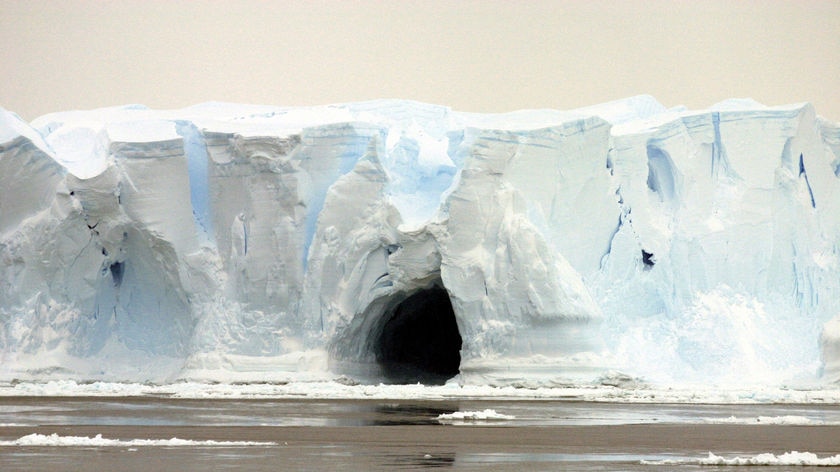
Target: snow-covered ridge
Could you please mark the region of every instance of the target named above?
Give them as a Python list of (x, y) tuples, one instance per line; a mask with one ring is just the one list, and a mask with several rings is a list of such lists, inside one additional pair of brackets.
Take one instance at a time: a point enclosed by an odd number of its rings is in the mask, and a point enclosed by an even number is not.
[(153, 110), (137, 106), (49, 114), (27, 125), (9, 111), (0, 114), (0, 380), (223, 381), (328, 380), (342, 373), (355, 381), (442, 382), (454, 376), (464, 385), (561, 387), (596, 382), (606, 372), (621, 371), (634, 382), (688, 382), (772, 386), (840, 381), (840, 125), (820, 119), (808, 103), (769, 108), (749, 100), (728, 100), (705, 110), (667, 109), (650, 97), (642, 96), (572, 111), (530, 110), (494, 115), (457, 112), (442, 106), (392, 100), (303, 108), (208, 103), (179, 110)]

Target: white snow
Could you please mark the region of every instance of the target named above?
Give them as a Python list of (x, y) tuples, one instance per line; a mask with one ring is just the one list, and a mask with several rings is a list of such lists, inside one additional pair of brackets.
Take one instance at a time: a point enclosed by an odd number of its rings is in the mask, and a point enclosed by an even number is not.
[(258, 446), (274, 446), (278, 443), (270, 442), (236, 441), (196, 440), (174, 438), (168, 439), (134, 439), (126, 440), (103, 438), (100, 433), (93, 437), (81, 436), (64, 436), (54, 433), (47, 435), (33, 433), (14, 440), (0, 441), (0, 446), (57, 447), (235, 447)]
[(5, 109), (0, 106), (0, 143), (9, 143), (21, 137), (25, 138), (45, 152), (48, 152), (49, 147), (44, 141), (41, 135), (24, 122), (18, 115)]
[(209, 103), (178, 110), (152, 110), (138, 105), (48, 114), (29, 124), (0, 109), (0, 381), (38, 385), (49, 380), (124, 382), (129, 391), (135, 383), (287, 382), (313, 394), (359, 395), (358, 389), (321, 388), (339, 375), (373, 386), (377, 395), (394, 395), (397, 387), (374, 385), (384, 379), (376, 340), (403, 301), (419, 291), (441, 286), (448, 293), (461, 339), (458, 387), (547, 389), (596, 388), (603, 395), (626, 395), (597, 385), (606, 372), (633, 380), (634, 390), (668, 396), (668, 388), (688, 385), (703, 395), (740, 397), (744, 392), (833, 391), (840, 374), (840, 124), (823, 121), (809, 103), (767, 107), (748, 99), (727, 100), (705, 110), (667, 109), (647, 95), (575, 110), (526, 110), (496, 115), (458, 112), (445, 107), (397, 99), (304, 108)]

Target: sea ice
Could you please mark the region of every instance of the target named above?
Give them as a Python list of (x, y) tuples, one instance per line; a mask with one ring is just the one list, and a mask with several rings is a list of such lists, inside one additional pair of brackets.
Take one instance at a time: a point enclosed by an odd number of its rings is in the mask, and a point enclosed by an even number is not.
[(770, 453), (764, 453), (749, 457), (740, 457), (726, 458), (709, 452), (707, 457), (695, 460), (677, 459), (653, 460), (642, 460), (641, 465), (692, 465), (731, 466), (833, 466), (840, 465), (840, 455), (830, 456), (821, 458), (813, 453), (792, 451), (777, 455)]
[(835, 466), (840, 465), (840, 455), (830, 456), (820, 458), (815, 453), (791, 451), (777, 456), (771, 453), (765, 453), (750, 457), (736, 457), (728, 459), (714, 454), (710, 452), (707, 458), (698, 461), (699, 465), (748, 466)]

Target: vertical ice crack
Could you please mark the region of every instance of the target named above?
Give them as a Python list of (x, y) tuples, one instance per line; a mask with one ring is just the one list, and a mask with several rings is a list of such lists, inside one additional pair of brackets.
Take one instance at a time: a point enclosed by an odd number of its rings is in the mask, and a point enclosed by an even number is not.
[(816, 208), (814, 194), (811, 186), (809, 180), (808, 175), (805, 169), (804, 162), (804, 158), (802, 153), (800, 153), (799, 162), (799, 176), (804, 178), (809, 194), (812, 208)]
[(720, 127), (720, 113), (715, 111), (712, 115), (712, 120), (714, 131), (714, 140), (712, 144), (712, 153), (710, 167), (711, 177), (718, 179), (725, 177), (731, 179), (741, 179), (731, 166), (723, 142)]
[(67, 271), (71, 271), (77, 262), (88, 248), (94, 240), (94, 235), (92, 230), (88, 241), (80, 250), (75, 256), (69, 265)]
[(177, 133), (182, 137), (184, 144), (184, 149), (187, 159), (190, 190), (190, 197), (196, 226), (200, 229), (199, 234), (204, 233), (212, 242), (213, 238), (212, 218), (210, 206), (208, 168), (209, 159), (203, 134), (192, 122), (179, 120), (175, 122)]
[(718, 175), (721, 169), (723, 149), (723, 147), (720, 130), (720, 113), (717, 112), (712, 113), (712, 118), (714, 130), (714, 141), (712, 145), (711, 174), (713, 177)]
[(630, 208), (626, 205), (621, 192), (621, 184), (615, 189), (616, 202), (620, 210), (617, 224), (610, 237), (605, 251), (600, 260), (600, 269), (603, 269), (609, 255), (611, 254), (613, 245), (616, 238), (625, 223), (625, 218), (629, 224), (630, 222)]
[(248, 249), (248, 228), (244, 218), (243, 216), (242, 220), (242, 224), (243, 244), (243, 255), (247, 255)]

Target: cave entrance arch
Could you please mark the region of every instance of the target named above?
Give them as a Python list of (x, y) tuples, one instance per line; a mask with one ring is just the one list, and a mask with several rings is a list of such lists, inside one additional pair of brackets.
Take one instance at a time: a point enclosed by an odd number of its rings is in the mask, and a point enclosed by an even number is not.
[(377, 329), (372, 331), (372, 351), (386, 381), (393, 383), (403, 383), (442, 384), (459, 372), (462, 340), (448, 293), (439, 283), (412, 293), (386, 310), (380, 318)]

